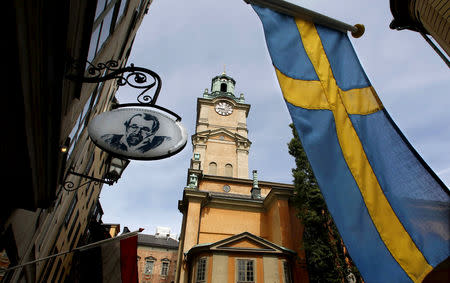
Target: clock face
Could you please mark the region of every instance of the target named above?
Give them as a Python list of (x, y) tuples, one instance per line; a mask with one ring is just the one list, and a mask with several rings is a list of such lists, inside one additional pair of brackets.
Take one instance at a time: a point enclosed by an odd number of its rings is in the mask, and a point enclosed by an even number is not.
[(230, 115), (233, 111), (232, 105), (226, 102), (225, 102), (221, 101), (223, 102), (218, 102), (215, 107), (216, 112), (221, 115), (226, 116), (226, 115)]

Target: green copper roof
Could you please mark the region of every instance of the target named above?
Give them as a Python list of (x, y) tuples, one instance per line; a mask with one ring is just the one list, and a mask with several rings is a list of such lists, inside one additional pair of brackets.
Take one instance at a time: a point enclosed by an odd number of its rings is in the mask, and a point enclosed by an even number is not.
[(236, 82), (234, 79), (228, 76), (224, 73), (220, 74), (222, 75), (217, 76), (212, 79), (211, 88), (211, 93), (206, 88), (203, 94), (203, 98), (209, 99), (213, 99), (219, 97), (226, 97), (234, 100), (239, 103), (245, 103), (244, 95), (242, 93), (238, 98), (234, 94), (234, 89)]

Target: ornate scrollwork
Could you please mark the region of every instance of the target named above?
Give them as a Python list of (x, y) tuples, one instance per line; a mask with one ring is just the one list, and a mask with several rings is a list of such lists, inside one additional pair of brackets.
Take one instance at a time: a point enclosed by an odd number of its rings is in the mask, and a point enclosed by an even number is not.
[[(72, 80), (90, 83), (97, 83), (113, 79), (117, 79), (117, 86), (123, 86), (127, 85), (134, 88), (142, 89), (142, 91), (137, 98), (138, 103), (153, 106), (155, 104), (161, 88), (161, 80), (158, 74), (145, 68), (139, 67), (135, 67), (133, 63), (130, 66), (122, 68), (116, 68), (120, 65), (114, 60), (110, 60), (105, 63), (98, 63), (95, 65), (88, 61), (86, 62), (89, 66), (86, 71), (88, 75), (87, 77), (82, 77), (68, 74), (66, 77)], [(73, 68), (80, 68), (82, 64), (77, 64), (74, 60), (71, 64)], [(156, 86), (153, 96), (147, 93), (151, 89)], [(149, 80), (150, 76), (153, 80)]]
[(118, 181), (119, 176), (118, 176), (114, 174), (106, 174), (104, 178), (102, 179), (97, 178), (86, 175), (73, 171), (73, 167), (67, 172), (66, 179), (68, 174), (77, 176), (82, 177), (89, 180), (85, 182), (80, 184), (75, 188), (74, 189), (75, 184), (71, 181), (65, 181), (62, 185), (63, 189), (69, 192), (71, 192), (77, 190), (82, 187), (93, 182), (95, 185), (99, 185), (101, 183), (111, 185)]
[(71, 192), (77, 190), (82, 187), (93, 182), (94, 182), (95, 185), (98, 185), (99, 183), (99, 182), (92, 180), (90, 180), (86, 182), (79, 185), (75, 188), (73, 187), (75, 186), (73, 182), (71, 181), (67, 181), (62, 185), (63, 189), (69, 192)]

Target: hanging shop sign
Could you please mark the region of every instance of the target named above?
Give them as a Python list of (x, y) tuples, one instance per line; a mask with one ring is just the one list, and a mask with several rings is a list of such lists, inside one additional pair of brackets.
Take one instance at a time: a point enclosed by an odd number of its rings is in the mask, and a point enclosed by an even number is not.
[(181, 151), (185, 146), (187, 142), (187, 133), (184, 127), (178, 119), (174, 119), (165, 113), (157, 109), (146, 106), (128, 106), (105, 112), (93, 118), (88, 127), (88, 131), (89, 135), (95, 144), (102, 149), (108, 152), (131, 159), (142, 160), (153, 160), (167, 158)]
[[(129, 86), (140, 91), (137, 97), (137, 103), (118, 104), (114, 110), (100, 114), (92, 119), (88, 127), (88, 134), (96, 145), (102, 149), (116, 156), (139, 160), (153, 160), (167, 158), (181, 151), (187, 143), (187, 133), (181, 122), (181, 118), (175, 113), (163, 107), (155, 105), (162, 85), (161, 79), (158, 74), (146, 68), (131, 66), (120, 68), (119, 62), (111, 60), (105, 63), (89, 64), (86, 72), (86, 65), (73, 61), (74, 74), (65, 75), (67, 79), (83, 83), (98, 83), (115, 79), (117, 87)], [(149, 94), (149, 90), (154, 90), (154, 94)]]

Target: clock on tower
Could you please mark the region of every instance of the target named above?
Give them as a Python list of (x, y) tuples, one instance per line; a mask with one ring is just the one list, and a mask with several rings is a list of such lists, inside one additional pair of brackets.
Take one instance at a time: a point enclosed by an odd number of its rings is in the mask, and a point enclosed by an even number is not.
[(222, 101), (220, 101), (216, 103), (215, 107), (215, 111), (219, 114), (225, 116), (230, 115), (233, 111), (233, 107), (230, 103)]

